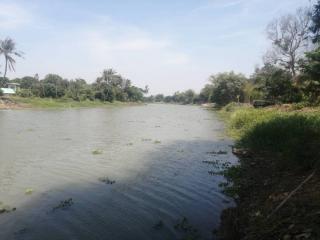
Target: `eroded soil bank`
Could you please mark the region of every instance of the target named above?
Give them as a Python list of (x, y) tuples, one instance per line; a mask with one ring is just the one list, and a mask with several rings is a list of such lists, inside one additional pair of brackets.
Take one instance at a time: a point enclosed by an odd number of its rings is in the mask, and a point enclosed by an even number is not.
[(12, 100), (11, 98), (7, 97), (0, 97), (0, 110), (3, 109), (21, 109), (27, 107), (23, 105), (22, 104), (18, 104), (17, 102)]
[[(228, 191), (234, 195), (238, 207), (225, 209), (221, 216), (221, 225), (219, 231), (220, 239), (244, 239), (248, 240), (259, 239), (320, 239), (320, 179), (319, 172), (314, 170), (306, 171), (287, 169), (279, 170), (276, 161), (276, 157), (261, 153), (259, 154), (249, 153), (239, 156), (241, 165), (230, 171), (229, 179), (233, 181), (233, 186)], [(285, 203), (278, 210), (274, 210), (285, 201)], [(295, 189), (297, 190), (291, 197), (289, 196)]]

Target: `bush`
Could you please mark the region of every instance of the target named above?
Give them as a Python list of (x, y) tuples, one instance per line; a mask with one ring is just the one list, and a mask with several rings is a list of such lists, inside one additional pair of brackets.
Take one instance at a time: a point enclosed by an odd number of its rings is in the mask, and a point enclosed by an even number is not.
[(311, 168), (319, 161), (320, 155), (319, 151), (320, 147), (320, 113), (292, 113), (267, 110), (245, 109), (243, 110), (237, 110), (231, 115), (230, 124), (231, 133), (238, 139), (238, 144), (243, 147), (251, 149), (255, 151), (267, 151), (281, 157), (279, 159), (281, 164), (286, 166), (293, 165), (304, 168)]
[(310, 107), (310, 103), (308, 102), (300, 102), (298, 103), (293, 103), (292, 106), (292, 110), (300, 110), (306, 107)]
[(33, 95), (31, 91), (32, 90), (26, 89), (20, 89), (17, 93), (18, 96), (25, 97), (32, 97)]
[(0, 90), (0, 96), (3, 96), (4, 94), (1, 88)]

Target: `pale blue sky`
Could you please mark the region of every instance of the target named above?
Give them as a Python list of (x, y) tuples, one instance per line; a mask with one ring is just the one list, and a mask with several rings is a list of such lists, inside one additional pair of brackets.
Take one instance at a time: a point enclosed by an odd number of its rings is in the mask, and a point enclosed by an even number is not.
[[(199, 91), (207, 81), (209, 74), (232, 70), (250, 75), (257, 64), (261, 64), (261, 59), (269, 45), (265, 37), (265, 27), (274, 17), (295, 11), (297, 7), (310, 5), (310, 0), (151, 0), (119, 0), (115, 1), (81, 0), (12, 0), (8, 1), (0, 0), (0, 40), (10, 35), (17, 43), (17, 48), (25, 53), (25, 59), (17, 59), (16, 72), (7, 74), (11, 78), (37, 74), (41, 77), (48, 73), (56, 73), (67, 78), (83, 78), (92, 83), (104, 68), (112, 67), (139, 86), (149, 85), (152, 93), (160, 93), (171, 94), (178, 90), (185, 90), (190, 88)], [(0, 64), (4, 65), (2, 58)]]

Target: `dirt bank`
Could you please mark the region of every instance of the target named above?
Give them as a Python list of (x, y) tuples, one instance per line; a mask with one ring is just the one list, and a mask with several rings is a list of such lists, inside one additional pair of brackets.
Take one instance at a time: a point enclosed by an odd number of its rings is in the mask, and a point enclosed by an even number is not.
[(0, 110), (3, 109), (22, 109), (26, 107), (25, 105), (17, 103), (17, 102), (8, 97), (0, 97)]
[[(306, 171), (284, 168), (282, 169), (277, 166), (277, 156), (264, 153), (255, 154), (251, 153), (246, 156), (239, 156), (241, 165), (229, 172), (229, 180), (233, 181), (234, 185), (229, 190), (235, 197), (237, 203), (237, 207), (224, 210), (221, 217), (221, 225), (219, 232), (221, 239), (231, 240), (240, 239), (252, 240), (253, 239), (282, 239), (286, 240), (295, 239), (320, 239), (320, 180), (319, 171), (310, 170)], [(284, 200), (288, 200), (278, 210), (274, 211)], [(290, 196), (295, 189), (296, 190), (290, 198)]]

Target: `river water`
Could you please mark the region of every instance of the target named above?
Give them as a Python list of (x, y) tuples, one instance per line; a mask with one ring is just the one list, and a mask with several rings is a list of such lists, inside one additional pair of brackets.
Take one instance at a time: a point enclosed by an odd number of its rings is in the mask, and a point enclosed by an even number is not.
[[(216, 165), (202, 162), (207, 161), (236, 162), (236, 158), (231, 154), (230, 140), (223, 137), (223, 124), (219, 122), (214, 112), (195, 106), (149, 104), (151, 105), (81, 109), (51, 110), (11, 110), (0, 111), (0, 211), (7, 208), (8, 212), (0, 214), (0, 239), (46, 240), (75, 239), (86, 240), (159, 239), (182, 239), (196, 230), (202, 239), (213, 239), (212, 230), (218, 226), (221, 210), (233, 204), (231, 200), (220, 192), (219, 184), (224, 178), (216, 175), (210, 175), (208, 171), (216, 170)], [(214, 151), (226, 151), (227, 154), (208, 154)], [(112, 185), (101, 179), (115, 181)], [(66, 199), (65, 205), (60, 203)]]

